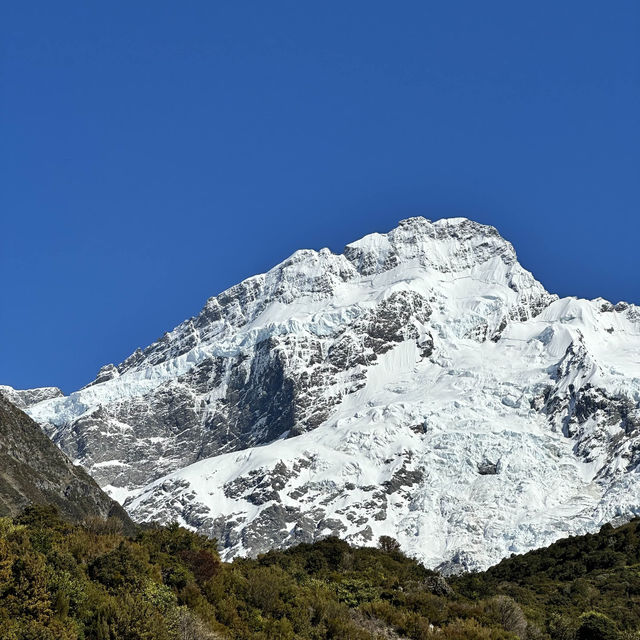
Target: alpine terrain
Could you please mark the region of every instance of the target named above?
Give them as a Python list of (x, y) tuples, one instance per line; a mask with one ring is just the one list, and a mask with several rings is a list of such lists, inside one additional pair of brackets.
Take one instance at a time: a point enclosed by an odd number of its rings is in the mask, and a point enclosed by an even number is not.
[(55, 389), (12, 392), (60, 448), (85, 470), (138, 521), (177, 522), (219, 539), (224, 559), (335, 535), (357, 545), (369, 544), (383, 534), (395, 537), (407, 553), (446, 572), (488, 567), (506, 556), (549, 544), (560, 537), (597, 530), (604, 523), (622, 521), (640, 512), (640, 308), (632, 304), (558, 297), (547, 292), (518, 262), (513, 247), (493, 228), (460, 218), (431, 221), (419, 217), (405, 220), (389, 233), (368, 235), (336, 255), (327, 249), (299, 251), (263, 275), (257, 275), (208, 300), (201, 312), (120, 364), (104, 366), (92, 383), (64, 398)]
[(75, 466), (42, 432), (38, 425), (27, 415), (4, 397), (4, 393), (0, 393), (0, 517), (17, 515), (24, 508), (33, 505), (53, 505), (67, 521), (80, 522), (93, 518), (105, 518), (112, 517), (119, 520), (124, 530), (130, 532), (134, 530), (133, 523), (119, 504), (107, 496), (83, 469)]

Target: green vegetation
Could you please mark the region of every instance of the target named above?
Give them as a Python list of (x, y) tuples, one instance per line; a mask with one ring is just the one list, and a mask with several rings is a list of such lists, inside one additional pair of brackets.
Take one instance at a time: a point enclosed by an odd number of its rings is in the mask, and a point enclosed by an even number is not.
[(604, 525), (597, 534), (566, 538), (546, 548), (506, 559), (484, 573), (461, 576), (452, 581), (452, 585), (460, 595), (473, 599), (505, 594), (515, 599), (522, 607), (528, 618), (550, 633), (551, 637), (561, 639), (576, 637), (580, 640), (595, 638), (619, 638), (618, 632), (636, 631), (636, 635), (623, 637), (640, 637), (637, 633), (640, 629), (640, 520), (636, 519), (628, 524), (615, 529), (610, 525)]
[(356, 549), (335, 538), (286, 550), (271, 552), (254, 560), (238, 559), (231, 563), (220, 562), (214, 542), (176, 526), (141, 529), (134, 537), (123, 536), (119, 521), (94, 519), (81, 526), (64, 523), (50, 507), (30, 507), (16, 518), (0, 518), (0, 639), (41, 640), (202, 640), (222, 638), (274, 640), (335, 638), (341, 640), (423, 638), (495, 640), (501, 639), (614, 640), (640, 638), (640, 520), (616, 529), (605, 527), (599, 534), (567, 539), (548, 548), (506, 560), (487, 572), (462, 576), (447, 581), (398, 552), (394, 539), (384, 538), (379, 548)]

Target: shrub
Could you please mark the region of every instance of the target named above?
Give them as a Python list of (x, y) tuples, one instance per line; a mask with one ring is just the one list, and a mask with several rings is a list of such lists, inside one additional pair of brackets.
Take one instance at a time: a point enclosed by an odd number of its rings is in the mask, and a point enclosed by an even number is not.
[(386, 553), (390, 553), (400, 551), (400, 543), (394, 538), (390, 536), (384, 535), (379, 537), (378, 541), (378, 545), (381, 550)]
[(580, 616), (579, 620), (579, 624), (576, 635), (576, 640), (619, 640), (620, 634), (616, 624), (610, 618), (603, 614), (591, 611)]
[(116, 550), (98, 557), (93, 562), (88, 569), (90, 577), (111, 589), (119, 589), (126, 586), (138, 590), (143, 584), (149, 572), (144, 551), (137, 545), (122, 541)]

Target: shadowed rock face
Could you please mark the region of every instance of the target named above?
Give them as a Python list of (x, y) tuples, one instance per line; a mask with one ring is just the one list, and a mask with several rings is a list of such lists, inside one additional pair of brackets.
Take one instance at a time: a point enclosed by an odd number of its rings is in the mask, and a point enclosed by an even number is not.
[(82, 468), (74, 466), (66, 456), (43, 434), (39, 426), (28, 416), (0, 394), (0, 516), (14, 516), (29, 504), (46, 504), (55, 505), (63, 517), (71, 521), (78, 522), (93, 516), (105, 518), (113, 516), (120, 519), (128, 532), (134, 529), (133, 524), (122, 508), (107, 496)]

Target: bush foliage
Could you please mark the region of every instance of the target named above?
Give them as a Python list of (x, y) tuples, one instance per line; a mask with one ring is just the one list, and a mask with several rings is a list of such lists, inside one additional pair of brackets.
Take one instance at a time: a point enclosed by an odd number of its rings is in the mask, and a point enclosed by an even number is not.
[(135, 537), (125, 537), (113, 522), (92, 520), (84, 526), (66, 524), (48, 507), (31, 507), (14, 519), (0, 518), (0, 638), (7, 640), (204, 640), (226, 638), (260, 640), (321, 639), (358, 640), (405, 638), (419, 640), (426, 638), (496, 640), (520, 639), (587, 640), (629, 640), (640, 637), (640, 520), (616, 529), (607, 526), (598, 534), (564, 540), (546, 549), (511, 558), (485, 572), (457, 577), (448, 581), (403, 555), (392, 538), (381, 539), (379, 548), (354, 548), (335, 538), (229, 563), (220, 562), (215, 542), (174, 525), (141, 529)]

